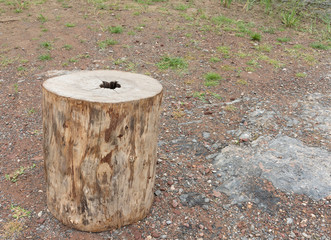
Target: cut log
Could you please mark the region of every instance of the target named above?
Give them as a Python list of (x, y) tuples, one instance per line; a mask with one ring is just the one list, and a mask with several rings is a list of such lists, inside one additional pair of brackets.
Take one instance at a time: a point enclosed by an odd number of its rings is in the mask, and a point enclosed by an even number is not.
[(48, 79), (43, 84), (43, 130), (44, 138), (43, 143), (47, 190), (47, 204), (50, 211), (56, 218), (66, 225), (84, 231), (97, 232), (116, 228), (139, 221), (148, 214), (153, 201), (153, 191), (155, 175), (158, 127), (162, 92), (162, 87), (158, 81), (147, 76), (116, 71), (83, 71)]

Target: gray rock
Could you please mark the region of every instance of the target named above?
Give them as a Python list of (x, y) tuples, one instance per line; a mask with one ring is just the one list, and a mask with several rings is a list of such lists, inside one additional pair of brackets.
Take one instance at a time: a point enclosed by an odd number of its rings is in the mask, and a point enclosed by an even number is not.
[(220, 169), (216, 174), (220, 174), (219, 180), (222, 184), (216, 189), (226, 194), (232, 199), (232, 203), (238, 203), (251, 201), (266, 207), (277, 202), (277, 199), (269, 193), (259, 188), (254, 182), (254, 178), (264, 178), (272, 182), (275, 187), (287, 192), (293, 192), (299, 194), (304, 194), (316, 200), (321, 199), (331, 194), (331, 166), (330, 162), (331, 156), (330, 152), (320, 148), (307, 146), (300, 141), (286, 136), (279, 135), (274, 139), (267, 137), (261, 137), (252, 143), (252, 146), (245, 147), (233, 146), (225, 147), (215, 159), (214, 164), (215, 169)]

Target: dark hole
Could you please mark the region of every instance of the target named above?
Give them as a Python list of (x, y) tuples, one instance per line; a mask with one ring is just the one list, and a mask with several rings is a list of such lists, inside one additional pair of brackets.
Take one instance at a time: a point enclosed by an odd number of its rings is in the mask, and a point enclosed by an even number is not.
[(112, 89), (121, 88), (121, 86), (117, 81), (105, 82), (107, 81), (102, 81), (102, 84), (100, 84), (101, 89), (102, 88), (107, 88)]

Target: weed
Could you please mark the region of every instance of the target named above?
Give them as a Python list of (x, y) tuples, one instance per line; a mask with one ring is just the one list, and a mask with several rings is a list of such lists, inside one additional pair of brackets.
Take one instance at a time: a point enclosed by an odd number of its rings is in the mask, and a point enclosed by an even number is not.
[(50, 54), (48, 53), (49, 54), (40, 55), (38, 58), (39, 60), (44, 61), (51, 60), (52, 58)]
[(222, 53), (224, 58), (229, 58), (230, 56), (229, 52), (230, 48), (231, 47), (225, 46), (221, 46), (217, 47), (217, 50), (221, 52)]
[(70, 50), (73, 49), (72, 45), (66, 44), (62, 47), (66, 50)]
[(177, 109), (172, 112), (172, 116), (174, 119), (178, 119), (184, 117), (185, 115), (185, 114), (181, 109)]
[(42, 47), (46, 49), (51, 50), (52, 48), (52, 43), (47, 41), (45, 42), (43, 42), (39, 45)]
[(73, 23), (66, 23), (65, 26), (69, 28), (77, 26)]
[(285, 37), (283, 38), (277, 38), (277, 41), (282, 43), (287, 42), (288, 42), (292, 39)]
[(13, 210), (13, 218), (18, 219), (25, 217), (29, 217), (31, 213), (31, 211), (27, 211), (27, 210), (19, 206), (14, 206), (12, 203), (11, 208), (12, 212)]
[(27, 111), (28, 115), (33, 115), (31, 114), (35, 113), (35, 110), (36, 109), (32, 108), (28, 110)]
[(223, 4), (224, 7), (229, 8), (232, 2), (232, 0), (220, 0), (221, 4)]
[(238, 81), (237, 79), (237, 84), (243, 85), (247, 85), (248, 84), (246, 80), (240, 79)]
[(256, 41), (261, 41), (261, 34), (257, 33), (253, 33), (250, 35), (251, 39), (251, 40)]
[(249, 53), (247, 53), (240, 51), (237, 53), (235, 54), (241, 58), (243, 58), (251, 56), (251, 54)]
[(175, 10), (186, 11), (189, 7), (189, 6), (184, 4), (180, 4), (174, 7)]
[(259, 65), (258, 61), (254, 60), (256, 59), (252, 59), (250, 60), (245, 64), (256, 67)]
[(211, 57), (209, 61), (213, 63), (219, 62), (222, 60), (216, 57)]
[(262, 29), (261, 29), (263, 33), (275, 34), (276, 31), (275, 28), (270, 28), (272, 27), (266, 28), (262, 27)]
[(108, 27), (107, 30), (112, 33), (114, 34), (118, 34), (123, 32), (123, 30), (122, 26), (110, 26), (112, 27)]
[(283, 12), (281, 13), (282, 21), (283, 24), (287, 27), (292, 27), (296, 26), (297, 22), (298, 24), (299, 18), (297, 17), (297, 13), (295, 9), (291, 10), (293, 11)]
[(297, 44), (292, 47), (295, 49), (303, 49), (304, 48), (303, 45), (299, 44)]
[(212, 20), (214, 23), (219, 25), (222, 24), (231, 24), (236, 23), (236, 21), (232, 19), (226, 17), (222, 15), (218, 15), (220, 16), (213, 17)]
[(205, 102), (206, 102), (205, 96), (206, 94), (202, 92), (194, 92), (192, 96), (195, 98), (197, 98), (202, 101)]
[(171, 68), (172, 69), (184, 69), (188, 67), (188, 65), (185, 60), (179, 57), (177, 57), (163, 56), (161, 60), (161, 61), (156, 64), (157, 65), (159, 69), (163, 70)]
[(205, 73), (204, 79), (205, 77), (205, 86), (209, 87), (210, 86), (214, 86), (218, 85), (220, 80), (221, 80), (221, 76), (217, 73), (211, 72), (206, 74)]
[(211, 95), (215, 98), (220, 100), (221, 99), (223, 98), (218, 94), (216, 93), (211, 93)]
[(13, 85), (15, 93), (17, 94), (18, 92), (18, 84), (16, 83)]
[(47, 18), (41, 14), (37, 17), (38, 21), (41, 21), (39, 22), (43, 23), (47, 22)]
[(3, 224), (2, 227), (2, 231), (0, 231), (4, 233), (5, 234), (1, 234), (0, 237), (4, 237), (6, 239), (13, 239), (13, 237), (23, 230), (25, 224), (20, 221), (14, 220), (16, 221), (11, 221)]
[(299, 72), (298, 74), (297, 72), (295, 76), (299, 78), (304, 78), (308, 75), (305, 73), (303, 73)]
[(112, 45), (114, 45), (118, 44), (118, 41), (117, 41), (113, 39), (107, 39), (103, 41), (99, 41), (98, 43), (98, 47), (101, 49), (104, 49)]
[(133, 36), (133, 35), (137, 34), (133, 31), (129, 31), (128, 34), (129, 35)]
[(225, 106), (225, 108), (224, 108), (226, 111), (233, 112), (237, 110), (238, 109), (234, 106), (230, 104), (230, 105)]
[(25, 168), (21, 166), (20, 169), (16, 170), (14, 173), (8, 174), (5, 175), (6, 180), (9, 180), (14, 183), (17, 182), (19, 176), (23, 174), (24, 174)]
[(329, 46), (323, 44), (318, 42), (315, 42), (310, 45), (310, 46), (315, 49), (324, 50), (328, 50), (329, 48)]
[(255, 45), (255, 49), (261, 52), (270, 52), (272, 50), (272, 46), (271, 46), (267, 44), (265, 44), (256, 46)]
[(20, 67), (17, 67), (17, 71), (26, 71), (26, 68), (22, 66), (18, 66)]

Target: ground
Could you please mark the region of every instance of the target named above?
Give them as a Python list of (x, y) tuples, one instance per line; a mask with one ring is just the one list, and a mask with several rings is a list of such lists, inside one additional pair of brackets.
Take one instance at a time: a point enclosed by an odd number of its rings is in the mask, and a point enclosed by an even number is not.
[[(228, 9), (218, 1), (147, 1), (60, 0), (56, 1), (38, 0), (26, 1), (0, 0), (0, 208), (0, 238), (7, 239), (287, 239), (330, 239), (330, 192), (310, 195), (304, 191), (300, 193), (274, 181), (277, 176), (268, 174), (268, 168), (256, 159), (260, 174), (247, 174), (245, 193), (249, 193), (245, 198), (224, 188), (227, 179), (236, 173), (223, 170), (230, 165), (218, 162), (229, 148), (255, 156), (252, 152), (261, 137), (276, 140), (294, 142), (302, 149), (314, 149), (323, 161), (331, 161), (322, 157), (330, 155), (330, 124), (328, 116), (330, 111), (330, 19), (320, 11), (314, 16), (308, 7), (299, 13), (297, 22), (292, 27), (290, 18), (285, 19), (286, 12), (293, 10), (291, 4), (284, 5), (281, 10), (256, 3), (248, 9), (246, 3), (232, 2)], [(64, 226), (48, 212), (46, 202), (42, 138), (41, 85), (47, 78), (80, 70), (91, 70), (112, 69), (146, 74), (160, 81), (165, 89), (162, 107), (154, 203), (148, 216), (135, 224), (100, 233), (81, 232)], [(277, 160), (288, 154), (279, 150)], [(244, 164), (247, 158), (243, 155), (240, 159)]]

